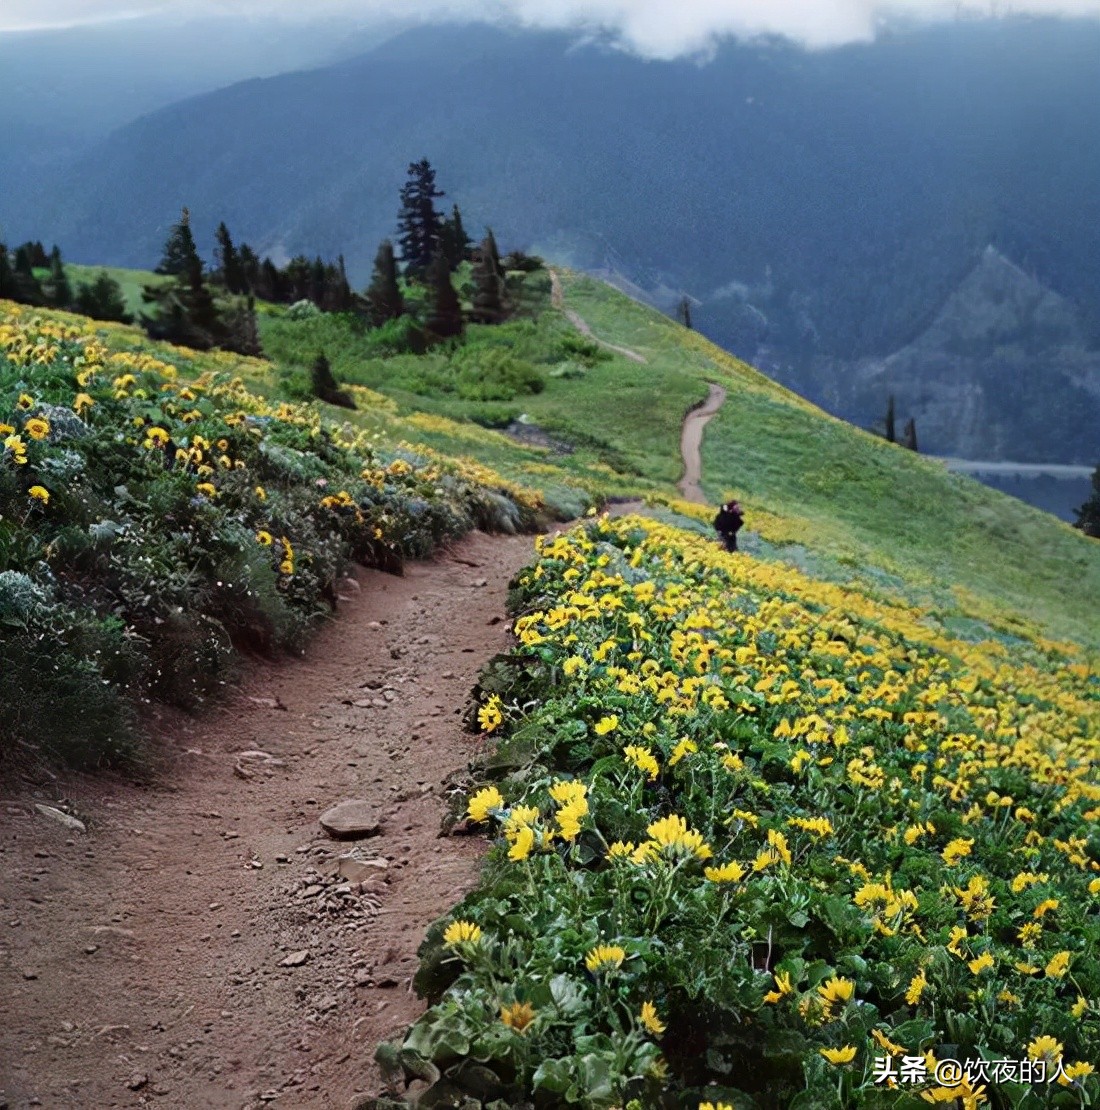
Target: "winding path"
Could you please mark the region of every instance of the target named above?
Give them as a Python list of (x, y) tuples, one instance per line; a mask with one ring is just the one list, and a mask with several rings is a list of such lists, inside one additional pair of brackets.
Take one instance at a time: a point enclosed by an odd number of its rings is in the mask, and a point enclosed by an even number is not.
[[(491, 537), (476, 532), (430, 562), (410, 564), (403, 578), (362, 570), (340, 615), (313, 640), (304, 659), (260, 661), (220, 704), (196, 718), (161, 710), (146, 723), (164, 763), (152, 785), (81, 775), (2, 789), (0, 813), (0, 1106), (258, 1110), (272, 1103), (301, 1110), (341, 1110), (381, 1086), (371, 1057), (378, 1042), (399, 1034), (424, 1009), (409, 986), (426, 926), (453, 906), (474, 883), (484, 846), (480, 838), (439, 838), (446, 774), (465, 767), (480, 742), (463, 732), (459, 712), (483, 662), (510, 644), (505, 605), (508, 579), (533, 556), (531, 536)], [(328, 839), (317, 823), (321, 811), (347, 798), (363, 799), (382, 826), (379, 834), (355, 844)], [(56, 806), (61, 797), (71, 799), (88, 832), (75, 831), (36, 811), (36, 803)], [(354, 868), (337, 861), (353, 847), (368, 861)]]
[(603, 348), (610, 350), (640, 364), (647, 364), (647, 359), (639, 353), (627, 347), (609, 343), (596, 336), (587, 322), (575, 311), (565, 307), (563, 290), (558, 272), (550, 268), (551, 290), (551, 305), (561, 311), (579, 332)]
[(681, 434), (681, 450), (684, 472), (678, 486), (685, 500), (706, 505), (707, 499), (701, 488), (701, 447), (704, 429), (726, 400), (727, 392), (723, 387), (710, 382), (708, 396), (701, 404), (690, 410), (683, 422)]

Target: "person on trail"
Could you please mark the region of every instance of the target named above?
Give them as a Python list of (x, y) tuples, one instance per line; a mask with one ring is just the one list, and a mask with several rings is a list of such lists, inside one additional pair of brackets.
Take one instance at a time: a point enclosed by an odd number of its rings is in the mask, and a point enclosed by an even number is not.
[(736, 500), (731, 500), (724, 504), (719, 511), (714, 521), (714, 526), (728, 552), (737, 551), (737, 532), (741, 529), (743, 522), (743, 515), (740, 503)]

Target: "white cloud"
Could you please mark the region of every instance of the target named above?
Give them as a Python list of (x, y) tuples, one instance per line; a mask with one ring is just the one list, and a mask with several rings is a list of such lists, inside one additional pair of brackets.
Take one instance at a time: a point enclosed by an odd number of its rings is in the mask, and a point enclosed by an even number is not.
[(743, 0), (388, 0), (252, 0), (0, 0), (0, 31), (32, 26), (67, 25), (144, 15), (184, 18), (219, 15), (304, 20), (334, 16), (351, 18), (359, 25), (393, 19), (484, 19), (508, 21), (531, 27), (601, 29), (616, 35), (626, 47), (648, 56), (667, 58), (706, 49), (718, 35), (780, 34), (815, 48), (868, 39), (882, 20), (893, 18), (938, 19), (1004, 13), (1100, 16), (1100, 0)]

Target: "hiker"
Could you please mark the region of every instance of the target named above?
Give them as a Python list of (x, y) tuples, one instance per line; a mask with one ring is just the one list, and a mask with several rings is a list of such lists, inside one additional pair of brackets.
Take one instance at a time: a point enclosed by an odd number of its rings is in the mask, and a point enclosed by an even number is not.
[(714, 521), (714, 526), (725, 546), (727, 551), (732, 552), (737, 551), (737, 533), (743, 525), (743, 515), (740, 503), (736, 500), (730, 500), (721, 507)]

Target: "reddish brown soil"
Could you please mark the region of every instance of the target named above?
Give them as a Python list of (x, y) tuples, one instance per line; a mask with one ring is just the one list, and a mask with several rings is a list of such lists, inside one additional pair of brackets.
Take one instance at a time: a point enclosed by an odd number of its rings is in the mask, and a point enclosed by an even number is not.
[[(460, 717), (480, 665), (508, 644), (504, 602), (508, 579), (533, 555), (531, 537), (491, 538), (476, 533), (431, 563), (411, 565), (402, 579), (365, 571), (339, 619), (317, 636), (304, 659), (257, 663), (220, 706), (198, 718), (159, 715), (150, 727), (169, 757), (152, 787), (85, 778), (0, 789), (0, 1107), (99, 1108), (348, 1108), (358, 1095), (379, 1091), (373, 1051), (423, 1010), (409, 985), (426, 925), (449, 909), (474, 882), (482, 841), (437, 836), (445, 807), (443, 779), (466, 765), (479, 742), (463, 730)], [(387, 862), (361, 884), (339, 886), (332, 873), (349, 845), (328, 839), (316, 822), (323, 809), (346, 798), (365, 798), (382, 818), (382, 834), (357, 843), (362, 855)], [(34, 803), (55, 804), (64, 796), (87, 823), (86, 835), (36, 813)]]

